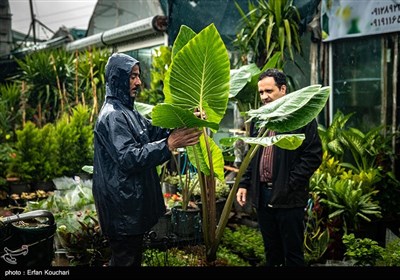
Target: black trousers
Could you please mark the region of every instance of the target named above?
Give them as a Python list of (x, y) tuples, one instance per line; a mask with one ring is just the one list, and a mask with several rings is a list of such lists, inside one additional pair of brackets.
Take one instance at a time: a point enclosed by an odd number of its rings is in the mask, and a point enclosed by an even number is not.
[(120, 239), (110, 239), (109, 241), (111, 249), (111, 259), (109, 263), (110, 266), (134, 266), (139, 267), (141, 266), (143, 249), (143, 241), (144, 233), (139, 235), (134, 235), (123, 237)]
[(303, 207), (293, 208), (272, 208), (267, 206), (270, 197), (271, 191), (264, 186), (260, 191), (260, 205), (257, 211), (258, 223), (263, 239), (267, 266), (305, 266), (304, 257), (304, 249), (303, 245), (304, 237), (304, 225), (305, 211)]

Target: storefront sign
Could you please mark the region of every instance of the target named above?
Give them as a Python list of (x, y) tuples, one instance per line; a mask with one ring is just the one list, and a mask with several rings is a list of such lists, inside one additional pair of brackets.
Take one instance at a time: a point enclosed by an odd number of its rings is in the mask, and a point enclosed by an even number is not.
[(342, 38), (355, 37), (377, 34), (395, 32), (400, 31), (400, 0), (322, 0), (321, 13), (321, 19), (322, 35), (323, 41), (329, 41)]

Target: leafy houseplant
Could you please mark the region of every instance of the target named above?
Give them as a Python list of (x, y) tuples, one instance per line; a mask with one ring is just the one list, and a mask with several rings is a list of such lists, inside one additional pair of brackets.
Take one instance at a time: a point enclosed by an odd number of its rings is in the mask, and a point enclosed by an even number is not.
[(0, 189), (2, 185), (4, 187), (7, 183), (6, 179), (7, 173), (7, 169), (9, 165), (13, 155), (15, 155), (14, 151), (10, 144), (8, 143), (0, 143)]
[(306, 216), (305, 230), (304, 235), (304, 252), (305, 260), (308, 265), (320, 262), (320, 261), (327, 250), (331, 239), (330, 235), (329, 228), (325, 226), (324, 221), (322, 215), (322, 208), (319, 201), (320, 199), (317, 193), (313, 192), (310, 199), (307, 207)]
[(395, 266), (399, 267), (400, 265), (400, 254), (398, 253), (400, 250), (400, 238), (398, 237), (394, 237), (396, 238), (392, 239), (386, 243), (384, 251), (382, 253), (382, 259), (378, 260), (375, 265), (382, 266)]
[[(192, 198), (193, 191), (198, 184), (198, 176), (195, 174), (190, 174), (189, 172), (185, 174), (175, 175), (172, 174), (165, 176), (163, 180), (163, 184), (168, 184), (164, 187), (165, 189), (165, 194), (170, 194), (174, 201), (178, 201), (180, 203), (175, 203), (175, 205), (179, 205), (184, 211), (190, 206), (190, 202)], [(178, 196), (173, 197), (174, 194), (177, 194)]]
[(231, 228), (225, 228), (223, 236), (221, 241), (221, 245), (231, 250), (246, 260), (250, 260), (257, 265), (261, 265), (265, 262), (265, 258), (264, 247), (262, 237), (258, 229), (256, 228), (249, 227), (245, 225), (236, 225)]
[(377, 244), (379, 243), (375, 241), (368, 238), (356, 238), (354, 234), (343, 235), (343, 242), (346, 248), (345, 257), (351, 260), (355, 261), (355, 265), (362, 266), (373, 266), (378, 261), (382, 259), (384, 249)]
[(30, 211), (40, 209), (45, 209), (51, 211), (54, 215), (57, 225), (56, 235), (59, 242), (57, 245), (67, 250), (67, 254), (72, 258), (72, 265), (101, 265), (108, 259), (110, 251), (107, 245), (107, 241), (101, 233), (93, 198), (92, 191), (92, 180), (87, 180), (77, 181), (68, 177), (61, 177), (54, 180), (56, 189), (52, 195), (43, 200), (35, 201), (28, 201), (25, 211)]
[[(334, 176), (339, 176), (345, 180), (351, 179), (357, 183), (362, 183), (362, 188), (364, 192), (369, 191), (378, 190), (376, 198), (380, 205), (383, 217), (388, 220), (398, 220), (400, 209), (399, 205), (400, 195), (398, 191), (400, 184), (393, 171), (391, 165), (395, 158), (391, 150), (391, 141), (396, 137), (396, 133), (390, 133), (384, 130), (382, 126), (374, 127), (366, 132), (362, 132), (358, 129), (345, 126), (353, 114), (344, 115), (341, 111), (337, 111), (330, 126), (326, 128), (319, 126), (319, 132), (325, 153), (329, 160), (324, 161), (324, 165), (319, 168), (318, 173), (328, 173)], [(338, 166), (335, 170), (327, 165), (332, 163), (337, 162)]]
[[(184, 170), (181, 170), (181, 164), (177, 160), (174, 155), (172, 158), (175, 165), (176, 171), (172, 172), (167, 170), (167, 166), (164, 165), (161, 177), (161, 181), (163, 185), (163, 192), (168, 195), (168, 194), (172, 195), (178, 193), (178, 198), (176, 195), (174, 201), (178, 203), (173, 203), (174, 205), (179, 206), (184, 210), (186, 210), (192, 206), (192, 199), (194, 188), (198, 185), (199, 181), (198, 176), (196, 170), (192, 169), (190, 163), (184, 163)], [(185, 160), (187, 160), (187, 154), (179, 152), (177, 156), (184, 156)]]
[(21, 78), (25, 85), (26, 92), (24, 104), (29, 110), (23, 109), (27, 120), (36, 120), (39, 126), (50, 122), (54, 123), (65, 113), (71, 113), (71, 108), (73, 108), (78, 104), (90, 104), (93, 109), (91, 113), (91, 119), (98, 113), (98, 104), (102, 104), (105, 94), (103, 94), (105, 81), (103, 70), (110, 53), (108, 49), (98, 49), (94, 48), (80, 52), (71, 53), (61, 48), (36, 51), (24, 57), (24, 59), (17, 59), (18, 66), (23, 74)]

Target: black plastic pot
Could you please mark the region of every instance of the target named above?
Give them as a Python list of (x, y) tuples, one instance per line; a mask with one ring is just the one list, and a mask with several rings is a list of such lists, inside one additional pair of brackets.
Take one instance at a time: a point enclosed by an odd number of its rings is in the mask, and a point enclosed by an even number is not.
[(171, 210), (172, 215), (171, 218), (172, 230), (174, 234), (181, 238), (201, 238), (201, 217), (199, 208), (195, 209), (189, 208), (186, 210), (184, 210), (179, 207), (173, 207)]
[(54, 247), (53, 245), (56, 226), (53, 215), (49, 211), (41, 210), (37, 210), (26, 213), (1, 218), (2, 225), (0, 228), (0, 260), (1, 266), (16, 267), (20, 268), (31, 267), (50, 267), (54, 256)]

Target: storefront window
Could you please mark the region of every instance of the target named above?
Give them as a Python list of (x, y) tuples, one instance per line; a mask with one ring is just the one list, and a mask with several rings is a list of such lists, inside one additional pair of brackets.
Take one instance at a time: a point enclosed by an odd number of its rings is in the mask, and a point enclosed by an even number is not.
[(380, 36), (370, 36), (360, 38), (341, 40), (335, 41), (332, 45), (332, 72), (333, 82), (332, 86), (333, 94), (333, 115), (339, 110), (345, 114), (356, 112), (347, 124), (358, 128), (364, 131), (368, 130), (373, 126), (379, 126), (381, 123), (381, 103), (382, 93), (381, 70), (382, 52)]

